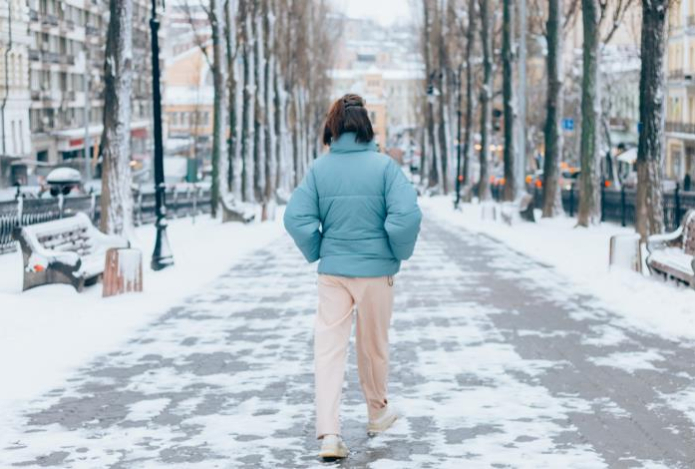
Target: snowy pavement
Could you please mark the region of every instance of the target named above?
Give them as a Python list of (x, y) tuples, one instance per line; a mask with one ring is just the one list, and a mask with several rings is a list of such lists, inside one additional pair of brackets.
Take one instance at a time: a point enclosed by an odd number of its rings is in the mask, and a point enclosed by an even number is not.
[[(695, 467), (695, 344), (635, 329), (598, 299), (582, 293), (558, 271), (518, 253), (486, 235), (465, 230), (426, 214), (422, 236), (415, 255), (396, 279), (396, 303), (392, 334), (391, 402), (405, 415), (388, 434), (369, 439), (365, 432), (366, 411), (358, 386), (352, 352), (342, 412), (344, 436), (353, 454), (337, 467), (402, 468), (598, 468), (605, 467), (684, 468)], [(314, 266), (306, 266), (286, 236), (245, 258), (210, 285), (137, 332), (123, 346), (86, 364), (61, 386), (36, 399), (0, 432), (0, 467), (121, 468), (200, 468), (319, 467), (313, 424), (311, 340), (316, 288)]]

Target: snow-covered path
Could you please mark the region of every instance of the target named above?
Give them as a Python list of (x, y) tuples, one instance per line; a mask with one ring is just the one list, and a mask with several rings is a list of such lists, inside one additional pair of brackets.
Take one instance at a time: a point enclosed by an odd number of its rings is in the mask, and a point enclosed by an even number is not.
[[(405, 414), (389, 434), (369, 439), (365, 433), (366, 410), (362, 402), (352, 353), (343, 408), (344, 435), (353, 453), (342, 467), (401, 468), (591, 468), (612, 467), (687, 468), (695, 465), (695, 347), (629, 329), (591, 297), (581, 296), (556, 271), (528, 259), (486, 236), (465, 231), (427, 218), (416, 254), (396, 279), (397, 298), (392, 335), (391, 401)], [(139, 332), (121, 349), (100, 357), (74, 375), (72, 379), (40, 399), (0, 437), (0, 467), (121, 468), (156, 468), (318, 467), (313, 429), (311, 335), (316, 289), (314, 267), (304, 264), (287, 237), (244, 259), (212, 285)]]

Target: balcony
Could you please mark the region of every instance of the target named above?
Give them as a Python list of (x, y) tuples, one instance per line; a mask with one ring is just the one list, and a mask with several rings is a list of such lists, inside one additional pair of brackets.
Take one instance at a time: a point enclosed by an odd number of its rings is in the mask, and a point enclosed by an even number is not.
[(29, 60), (32, 61), (39, 61), (40, 59), (41, 54), (38, 50), (34, 49), (29, 49), (28, 54)]
[(61, 20), (60, 28), (62, 33), (66, 33), (74, 31), (75, 27), (75, 25), (74, 21), (70, 20), (63, 20), (62, 22)]
[(75, 63), (75, 57), (76, 56), (67, 54), (68, 55), (62, 55), (58, 58), (60, 58), (60, 63), (63, 65), (74, 65)]
[(668, 70), (668, 79), (671, 80), (683, 80), (685, 77), (684, 70), (682, 69), (670, 69), (672, 70)]
[(45, 26), (58, 26), (59, 22), (58, 17), (54, 15), (50, 14), (45, 14), (42, 19), (42, 25)]
[(44, 64), (48, 64), (52, 63), (54, 64), (58, 64), (61, 62), (61, 58), (59, 54), (54, 52), (46, 51), (42, 51), (41, 56), (42, 54), (42, 60)]
[(690, 134), (695, 134), (695, 123), (685, 123), (681, 122), (667, 121), (665, 124), (665, 128), (666, 132), (672, 132)]

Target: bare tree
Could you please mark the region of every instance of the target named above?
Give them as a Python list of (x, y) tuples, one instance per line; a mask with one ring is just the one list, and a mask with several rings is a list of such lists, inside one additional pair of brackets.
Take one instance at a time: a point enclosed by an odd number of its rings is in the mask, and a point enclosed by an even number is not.
[(256, 83), (254, 79), (255, 61), (254, 38), (252, 25), (253, 21), (253, 11), (252, 0), (240, 0), (242, 32), (241, 39), (242, 43), (243, 73), (242, 120), (242, 133), (241, 150), (243, 163), (242, 176), (242, 196), (245, 201), (255, 201), (254, 186), (255, 164), (254, 160), (255, 148), (255, 111), (254, 100)]
[(275, 9), (272, 0), (263, 0), (262, 14), (263, 20), (263, 46), (267, 55), (264, 72), (264, 95), (265, 123), (264, 127), (265, 137), (265, 190), (262, 198), (263, 204), (263, 212), (262, 216), (264, 220), (271, 216), (268, 212), (268, 205), (275, 196), (278, 166), (276, 140), (276, 114), (272, 108), (274, 103), (273, 96), (275, 89), (274, 84), (277, 64), (274, 51), (275, 39)]
[(131, 189), (130, 150), (131, 95), (133, 74), (132, 69), (132, 23), (133, 7), (132, 0), (109, 0), (109, 20), (105, 53), (104, 76), (104, 124), (101, 147), (102, 151), (102, 184), (100, 229), (106, 233), (132, 236), (133, 222), (133, 199)]
[(227, 150), (227, 190), (233, 194), (235, 198), (241, 199), (241, 148), (240, 144), (241, 136), (241, 123), (239, 116), (240, 93), (239, 68), (237, 64), (237, 60), (239, 49), (239, 30), (237, 26), (238, 0), (226, 0), (225, 7), (225, 29), (228, 85), (228, 114), (229, 136)]
[(554, 217), (562, 212), (561, 190), (559, 180), (563, 141), (560, 121), (562, 114), (562, 0), (548, 0), (548, 19), (546, 24), (547, 54), (547, 87), (546, 118), (544, 131), (545, 151), (543, 178), (543, 217)]
[(437, 165), (439, 149), (435, 129), (434, 102), (434, 96), (437, 91), (434, 86), (437, 73), (434, 69), (432, 47), (432, 8), (429, 0), (423, 0), (424, 26), (423, 50), (426, 74), (428, 81), (428, 87), (426, 111), (426, 123), (427, 131), (426, 138), (429, 148), (423, 148), (423, 155), (421, 166), (422, 176), (428, 175), (428, 186), (432, 187), (439, 183), (440, 174), (437, 170)]
[(224, 155), (226, 154), (225, 113), (224, 107), (226, 99), (227, 84), (225, 75), (226, 67), (225, 60), (226, 56), (225, 51), (226, 43), (224, 33), (224, 20), (225, 16), (223, 0), (210, 0), (209, 15), (212, 28), (212, 65), (214, 96), (213, 107), (212, 169), (211, 206), (211, 216), (215, 219), (220, 200), (227, 187), (226, 181), (227, 177), (223, 169)]
[(601, 214), (601, 197), (600, 136), (601, 108), (599, 73), (599, 67), (601, 47), (601, 26), (606, 18), (610, 17), (611, 25), (603, 39), (604, 43), (609, 41), (617, 30), (626, 12), (632, 4), (632, 0), (582, 0), (583, 40), (583, 49), (582, 106), (580, 161), (581, 165), (580, 182), (580, 198), (577, 225), (587, 227), (600, 222)]
[(599, 0), (582, 0), (583, 40), (583, 62), (581, 120), (581, 147), (580, 200), (578, 214), (578, 225), (587, 227), (592, 224), (599, 224), (601, 215), (599, 154), (600, 150), (600, 133), (599, 128), (601, 110), (599, 88), (600, 18)]
[(489, 172), (488, 165), (489, 165), (490, 153), (489, 149), (491, 141), (491, 111), (493, 95), (493, 57), (492, 36), (493, 32), (492, 15), (492, 8), (491, 4), (493, 0), (479, 0), (481, 31), (481, 43), (483, 54), (483, 80), (480, 92), (480, 126), (481, 140), (480, 163), (480, 173), (478, 187), (478, 195), (481, 200), (486, 200), (490, 198)]
[(466, 50), (465, 54), (466, 84), (465, 138), (463, 150), (463, 180), (465, 189), (464, 193), (469, 195), (471, 186), (471, 172), (470, 165), (473, 152), (473, 120), (475, 104), (474, 93), (474, 78), (473, 55), (475, 47), (475, 42), (477, 23), (476, 0), (468, 0), (468, 25), (466, 33)]
[(503, 72), (503, 101), (504, 123), (504, 176), (505, 180), (504, 191), (504, 200), (511, 201), (515, 199), (517, 190), (516, 185), (515, 163), (517, 158), (515, 141), (517, 137), (515, 128), (516, 122), (516, 105), (514, 91), (514, 40), (514, 18), (515, 0), (504, 0), (503, 5), (503, 37), (502, 50)]
[(447, 17), (445, 8), (436, 8), (438, 18), (437, 27), (437, 38), (438, 62), (439, 72), (437, 81), (440, 92), (439, 98), (438, 129), (439, 146), (440, 150), (439, 157), (437, 160), (437, 171), (440, 177), (440, 182), (441, 190), (444, 194), (448, 194), (449, 188), (449, 165), (450, 153), (449, 149), (450, 137), (450, 116), (448, 111), (447, 102), (453, 94), (449, 88), (449, 83), (454, 81), (449, 79), (451, 69), (447, 47), (446, 39), (447, 31)]
[(640, 121), (642, 126), (639, 136), (637, 167), (638, 178), (636, 208), (636, 229), (644, 241), (650, 235), (662, 232), (664, 227), (662, 197), (662, 163), (664, 147), (663, 139), (664, 85), (664, 76), (663, 65), (666, 36), (665, 28), (670, 0), (642, 0), (642, 30), (641, 55), (642, 61), (640, 77)]

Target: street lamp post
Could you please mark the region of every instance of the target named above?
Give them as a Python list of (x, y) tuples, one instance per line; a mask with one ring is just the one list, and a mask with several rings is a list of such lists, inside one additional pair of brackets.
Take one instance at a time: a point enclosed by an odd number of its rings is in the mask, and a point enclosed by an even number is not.
[(159, 55), (158, 31), (160, 25), (157, 14), (157, 0), (151, 0), (151, 17), (150, 21), (151, 35), (152, 75), (153, 102), (154, 160), (156, 231), (156, 240), (151, 262), (151, 268), (156, 271), (166, 268), (174, 263), (173, 255), (170, 248), (166, 230), (167, 226), (166, 213), (163, 155), (163, 142), (161, 112), (161, 101)]
[(463, 63), (458, 65), (457, 76), (457, 80), (456, 84), (457, 88), (456, 96), (457, 102), (457, 165), (455, 186), (456, 192), (455, 204), (454, 205), (455, 209), (459, 208), (461, 195), (460, 193), (462, 178), (463, 180), (462, 169), (462, 108), (461, 104), (462, 98), (461, 88), (462, 84), (462, 75)]

